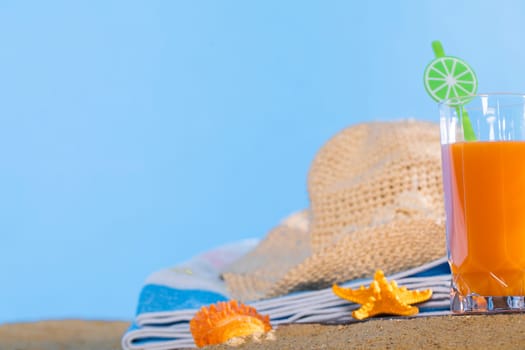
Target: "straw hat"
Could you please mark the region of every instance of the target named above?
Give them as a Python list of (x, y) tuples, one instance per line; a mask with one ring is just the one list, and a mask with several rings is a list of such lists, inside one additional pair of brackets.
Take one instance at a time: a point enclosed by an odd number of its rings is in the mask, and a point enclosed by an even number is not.
[(222, 275), (233, 297), (245, 301), (277, 296), (299, 290), (325, 288), (335, 282), (339, 283), (358, 278), (371, 277), (377, 268), (388, 274), (418, 266), (446, 255), (439, 130), (438, 124), (412, 120), (365, 123), (350, 127), (337, 134), (323, 146), (313, 161), (307, 181), (311, 207), (292, 215), (270, 232), (255, 249), (230, 266)]

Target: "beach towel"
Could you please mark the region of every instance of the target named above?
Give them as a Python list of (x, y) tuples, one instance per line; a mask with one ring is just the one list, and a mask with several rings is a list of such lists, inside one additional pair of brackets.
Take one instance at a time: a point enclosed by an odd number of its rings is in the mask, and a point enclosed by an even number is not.
[[(153, 273), (147, 279), (140, 293), (136, 316), (132, 325), (122, 339), (123, 350), (163, 350), (196, 347), (189, 329), (189, 321), (200, 308), (221, 301), (229, 300), (232, 296), (228, 293), (225, 283), (220, 276), (223, 268), (258, 245), (258, 239), (249, 239), (222, 246), (200, 255), (182, 264)], [(273, 326), (290, 323), (310, 323), (315, 322), (331, 324), (357, 322), (351, 317), (351, 312), (360, 306), (334, 296), (331, 288), (318, 290), (298, 292), (278, 297), (247, 303), (253, 306), (262, 314), (269, 315)], [(418, 305), (420, 312), (417, 316), (449, 314), (449, 300), (450, 272), (446, 259), (442, 258), (413, 269), (386, 277), (396, 280), (400, 285), (415, 289), (433, 289), (433, 296), (431, 300)], [(342, 284), (341, 286), (355, 288), (361, 285), (370, 283), (371, 279), (361, 279)]]

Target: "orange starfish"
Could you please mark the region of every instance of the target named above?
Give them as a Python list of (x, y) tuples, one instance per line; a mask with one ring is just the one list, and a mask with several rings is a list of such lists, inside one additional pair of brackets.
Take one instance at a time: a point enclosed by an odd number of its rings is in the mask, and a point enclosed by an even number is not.
[(383, 271), (377, 269), (373, 280), (368, 288), (362, 286), (358, 289), (344, 288), (334, 284), (332, 288), (333, 292), (341, 298), (357, 303), (361, 304), (360, 308), (352, 312), (353, 317), (360, 320), (380, 314), (387, 314), (407, 316), (413, 315), (419, 313), (419, 308), (410, 305), (429, 300), (432, 295), (432, 290), (429, 289), (421, 291), (417, 290), (410, 291), (405, 287), (399, 287), (395, 281), (388, 282), (384, 275)]
[(223, 343), (233, 338), (242, 337), (259, 333), (265, 333), (273, 329), (267, 316), (260, 315), (255, 308), (246, 305), (235, 301), (219, 302), (208, 307), (210, 308), (203, 307), (195, 315), (190, 322), (190, 328), (195, 344), (199, 347), (215, 344)]

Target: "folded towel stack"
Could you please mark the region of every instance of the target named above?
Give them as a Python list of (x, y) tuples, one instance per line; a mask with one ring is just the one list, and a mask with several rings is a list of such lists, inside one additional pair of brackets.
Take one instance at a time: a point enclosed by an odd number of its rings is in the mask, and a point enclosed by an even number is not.
[[(202, 306), (231, 299), (225, 284), (221, 277), (221, 270), (256, 246), (258, 241), (254, 239), (249, 239), (216, 248), (175, 267), (154, 273), (148, 278), (140, 294), (136, 318), (133, 324), (122, 339), (122, 347), (126, 350), (164, 350), (189, 347), (195, 347), (189, 328), (189, 321)], [(247, 303), (256, 308), (260, 313), (269, 315), (273, 326), (289, 323), (343, 323), (356, 322), (351, 316), (351, 311), (360, 306), (336, 297), (328, 287), (327, 289), (297, 292), (282, 296)], [(389, 280), (394, 279), (401, 285), (413, 289), (432, 289), (434, 293), (432, 299), (419, 305), (420, 313), (416, 316), (425, 316), (449, 313), (449, 296), (450, 274), (447, 260), (442, 258), (413, 269), (387, 276)], [(361, 285), (370, 283), (371, 279), (361, 279), (342, 284), (341, 286), (355, 288)]]

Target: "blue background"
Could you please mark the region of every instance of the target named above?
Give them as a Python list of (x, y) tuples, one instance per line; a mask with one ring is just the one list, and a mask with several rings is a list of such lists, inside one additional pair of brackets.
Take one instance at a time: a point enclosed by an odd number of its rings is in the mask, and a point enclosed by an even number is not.
[(175, 264), (218, 245), (249, 237), (261, 237), (288, 214), (307, 206), (306, 175), (316, 151), (336, 132), (357, 122), (412, 117), (437, 120), (437, 106), (427, 95), (422, 84), (423, 69), (433, 58), (430, 41), (440, 38), (448, 54), (460, 56), (472, 65), (478, 74), (480, 91), (525, 91), (524, 4), (520, 1), (289, 1), (4, 1), (0, 2), (0, 322), (72, 317), (128, 320), (133, 317), (141, 284), (151, 272)]

